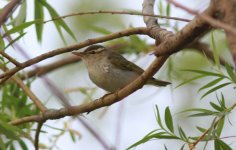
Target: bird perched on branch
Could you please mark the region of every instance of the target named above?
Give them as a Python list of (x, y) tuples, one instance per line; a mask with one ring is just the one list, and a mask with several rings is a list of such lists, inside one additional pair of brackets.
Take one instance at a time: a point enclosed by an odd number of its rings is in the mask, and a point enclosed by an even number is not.
[[(103, 46), (99, 45), (92, 45), (87, 48), (84, 52), (71, 52), (75, 55), (79, 56), (85, 64), (88, 70), (89, 76), (92, 81), (99, 87), (109, 92), (113, 92), (117, 90), (121, 89), (133, 81), (141, 75), (144, 71), (142, 68), (124, 58), (123, 56), (118, 53)], [(165, 86), (171, 83), (169, 82), (158, 80), (152, 77), (148, 80), (147, 80), (146, 84), (148, 84), (156, 86)]]

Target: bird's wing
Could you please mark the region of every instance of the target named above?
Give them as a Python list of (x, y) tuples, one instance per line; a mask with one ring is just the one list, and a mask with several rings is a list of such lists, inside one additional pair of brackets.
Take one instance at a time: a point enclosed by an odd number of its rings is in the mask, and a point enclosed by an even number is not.
[(142, 74), (144, 70), (135, 64), (131, 62), (126, 59), (121, 55), (115, 52), (107, 58), (110, 59), (111, 63), (118, 68), (122, 69), (123, 70), (129, 71), (133, 71), (137, 73), (138, 74)]

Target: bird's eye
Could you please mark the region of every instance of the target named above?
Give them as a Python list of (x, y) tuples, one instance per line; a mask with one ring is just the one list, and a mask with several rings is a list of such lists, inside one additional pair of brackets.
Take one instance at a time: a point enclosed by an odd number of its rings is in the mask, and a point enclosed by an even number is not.
[(95, 54), (95, 51), (91, 51), (90, 54)]

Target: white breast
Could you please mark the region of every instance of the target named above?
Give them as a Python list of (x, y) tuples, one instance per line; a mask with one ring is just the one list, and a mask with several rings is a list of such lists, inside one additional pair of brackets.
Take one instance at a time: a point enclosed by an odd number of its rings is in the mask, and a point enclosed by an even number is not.
[(91, 65), (90, 63), (88, 70), (90, 79), (98, 86), (103, 89), (110, 92), (113, 92), (122, 88), (138, 77), (138, 74), (134, 73), (134, 72), (122, 70), (118, 68), (117, 68), (110, 63), (105, 60), (101, 61), (100, 59), (100, 62), (94, 63)]

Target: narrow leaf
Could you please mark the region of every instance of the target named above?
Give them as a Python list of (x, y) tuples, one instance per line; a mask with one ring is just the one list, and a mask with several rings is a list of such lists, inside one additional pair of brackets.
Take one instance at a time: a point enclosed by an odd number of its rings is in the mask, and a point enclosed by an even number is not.
[[(145, 136), (144, 138), (133, 144), (129, 147), (126, 149), (128, 150), (132, 148), (147, 142), (148, 141), (154, 137), (152, 136)], [(160, 136), (165, 133), (162, 132), (160, 133), (155, 134), (156, 137)]]
[(220, 137), (221, 134), (223, 129), (224, 125), (225, 118), (223, 118), (219, 121), (216, 131), (217, 136)]
[(181, 148), (180, 149), (180, 150), (184, 150), (185, 144), (183, 144)]
[(169, 16), (170, 16), (170, 13), (171, 7), (170, 3), (167, 3), (166, 11), (166, 15)]
[[(34, 10), (34, 16), (35, 20), (39, 20), (43, 21), (44, 19), (44, 14), (43, 5), (38, 1), (40, 0), (34, 0), (35, 9)], [(40, 43), (42, 40), (42, 36), (44, 24), (42, 23), (37, 24), (35, 25), (37, 37), (37, 39)]]
[(169, 108), (168, 106), (165, 110), (165, 122), (168, 129), (173, 133), (174, 131), (173, 122), (171, 113)]
[[(67, 25), (64, 20), (60, 19), (59, 20), (55, 20), (54, 23), (57, 27), (57, 25), (59, 26), (63, 28), (64, 28), (64, 29), (76, 42), (76, 38), (75, 36), (68, 26)], [(56, 18), (60, 16), (59, 15), (55, 9), (49, 4), (45, 1), (43, 0), (39, 0), (39, 1), (42, 5), (46, 7), (49, 12), (49, 13), (52, 18)], [(57, 28), (58, 32), (60, 33), (59, 29), (58, 31), (58, 26)], [(65, 38), (62, 36), (61, 36), (61, 37)], [(62, 35), (61, 33), (60, 35)]]
[(197, 126), (196, 128), (201, 132), (204, 133), (207, 129)]
[(214, 37), (214, 33), (212, 31), (211, 37), (213, 50), (213, 54), (214, 60), (219, 70), (220, 70), (220, 63), (219, 54), (218, 54), (216, 46)]
[(0, 36), (0, 50), (3, 50), (5, 46), (5, 44), (2, 36)]
[(2, 150), (6, 150), (6, 146), (4, 145), (6, 145), (3, 140), (1, 136), (0, 139), (0, 149)]
[(191, 82), (198, 79), (205, 77), (205, 75), (202, 75), (195, 77), (187, 80), (181, 83), (174, 88), (177, 88), (181, 86)]
[(27, 22), (15, 27), (14, 27), (6, 32), (5, 35), (10, 34), (11, 34), (22, 31), (26, 28), (32, 25), (33, 24), (40, 22), (38, 21), (40, 20), (35, 20), (33, 21)]
[(98, 33), (106, 35), (111, 33), (112, 32), (106, 29), (106, 28), (94, 26), (91, 26), (88, 28)]
[(233, 82), (236, 83), (236, 76), (233, 70), (229, 64), (225, 64), (227, 65), (225, 66), (228, 74)]
[(222, 108), (216, 104), (212, 102), (210, 102), (210, 104), (212, 107), (213, 108), (216, 110), (221, 112), (222, 110), (223, 112), (223, 108)]
[(168, 149), (164, 143), (164, 146), (165, 150), (169, 150)]
[(187, 141), (188, 139), (185, 133), (181, 127), (179, 125), (178, 129), (180, 136), (184, 141)]
[(10, 42), (12, 43), (8, 43), (8, 44), (3, 50), (3, 51), (7, 49), (7, 48), (13, 44), (25, 35), (27, 33), (23, 33), (21, 34), (17, 37)]
[(14, 23), (15, 26), (17, 26), (23, 23), (23, 21), (24, 23), (26, 19), (27, 5), (26, 0), (23, 0), (22, 4), (21, 4), (19, 12), (15, 18)]
[(163, 125), (162, 124), (159, 110), (157, 105), (155, 105), (156, 107), (156, 119), (159, 126), (163, 129)]
[(204, 86), (199, 89), (198, 92), (200, 92), (202, 90), (213, 86), (220, 82), (220, 81), (224, 79), (222, 78), (218, 78), (210, 82)]
[(20, 146), (22, 149), (23, 150), (28, 150), (26, 143), (22, 140), (21, 139), (18, 141)]
[(215, 87), (206, 92), (201, 98), (201, 99), (208, 95), (209, 94), (213, 92), (226, 86), (232, 83), (230, 82), (226, 83), (225, 83)]
[(201, 70), (187, 69), (183, 70), (184, 71), (193, 72), (201, 74), (208, 76), (216, 76), (224, 78), (228, 78), (227, 77), (219, 73), (210, 72)]
[(215, 150), (233, 150), (231, 147), (221, 140), (220, 139), (216, 139), (215, 138), (214, 143)]

